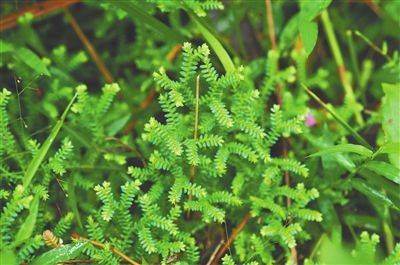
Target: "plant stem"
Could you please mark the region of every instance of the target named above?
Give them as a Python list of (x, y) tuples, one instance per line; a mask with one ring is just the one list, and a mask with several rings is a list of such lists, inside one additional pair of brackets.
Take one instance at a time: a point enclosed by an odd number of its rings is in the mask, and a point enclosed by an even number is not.
[(167, 55), (167, 59), (169, 62), (173, 62), (178, 54), (181, 50), (182, 49), (182, 45), (180, 44), (175, 45), (170, 51), (169, 51)]
[[(275, 32), (274, 27), (274, 22), (272, 8), (271, 0), (265, 0), (268, 29), (269, 36), (271, 44), (271, 48), (274, 50), (277, 50), (277, 45)], [(277, 99), (279, 106), (283, 107), (283, 98), (281, 89), (281, 85), (279, 82), (276, 87)], [(285, 159), (288, 155), (288, 142), (283, 138), (282, 147), (282, 154)], [(298, 263), (297, 251), (295, 247), (290, 248), (293, 265)], [(284, 171), (284, 177), (285, 185), (289, 187), (291, 186), (290, 182), (290, 176), (288, 171)], [(286, 203), (288, 207), (291, 206), (291, 198), (286, 196)], [(288, 221), (291, 222), (291, 220)]]
[(266, 11), (268, 30), (269, 38), (270, 40), (272, 49), (275, 50), (277, 49), (275, 33), (274, 26), (274, 22), (273, 18), (272, 9), (271, 0), (265, 0), (266, 7)]
[(133, 260), (126, 255), (122, 252), (113, 246), (107, 246), (104, 244), (100, 242), (96, 241), (86, 238), (74, 233), (73, 235), (72, 233), (72, 238), (79, 239), (88, 242), (97, 247), (105, 249), (107, 248), (109, 249), (117, 255), (119, 256), (130, 264), (135, 265), (139, 265), (141, 264)]
[(66, 8), (65, 11), (66, 16), (78, 36), (79, 39), (81, 40), (97, 67), (107, 83), (113, 83), (114, 79), (109, 71), (101, 59), (96, 50), (89, 40), (83, 32), (78, 23), (72, 15), (70, 11)]
[[(337, 41), (329, 15), (327, 10), (325, 10), (321, 13), (321, 17), (323, 24), (328, 40), (329, 45), (333, 54), (337, 66), (339, 77), (345, 92), (345, 97), (349, 105), (357, 104), (354, 93), (353, 89), (347, 77), (344, 62), (340, 48)], [(355, 117), (358, 125), (362, 126), (364, 123), (360, 110), (355, 110)]]
[(382, 18), (384, 15), (384, 14), (379, 6), (371, 0), (362, 0), (378, 17)]
[(96, 260), (92, 259), (76, 259), (74, 260), (70, 260), (62, 262), (61, 264), (75, 264), (86, 263), (90, 263), (92, 264), (96, 262)]
[[(196, 141), (198, 137), (198, 129), (199, 109), (199, 104), (200, 84), (200, 75), (198, 75), (196, 79), (195, 106), (195, 118), (194, 127), (193, 138), (196, 145)], [(190, 180), (192, 183), (196, 175), (196, 167), (193, 163), (190, 167)], [(192, 194), (189, 194), (188, 199), (191, 200), (192, 198)], [(188, 213), (188, 219), (190, 216), (189, 211)]]
[[(152, 89), (143, 101), (140, 103), (139, 108), (136, 108), (132, 110), (132, 114), (136, 114), (139, 112), (143, 111), (149, 107), (153, 101), (157, 94), (156, 90)], [(182, 45), (178, 44), (172, 48), (168, 53), (166, 57), (169, 62), (173, 62), (176, 58), (180, 51), (181, 51)], [(123, 131), (124, 134), (128, 134), (134, 129), (136, 124), (136, 120), (131, 120), (126, 126)]]
[(373, 49), (381, 55), (388, 61), (389, 61), (393, 60), (380, 48), (376, 45), (369, 39), (367, 37), (357, 30), (355, 31), (355, 35), (359, 37), (365, 42)]
[(252, 217), (250, 213), (245, 216), (245, 217), (238, 226), (234, 229), (233, 229), (232, 233), (228, 239), (225, 243), (218, 251), (214, 258), (210, 263), (212, 265), (217, 265), (219, 260), (222, 258), (224, 254), (235, 239), (237, 236), (249, 221)]
[(348, 47), (350, 55), (350, 57), (354, 74), (356, 83), (357, 83), (357, 87), (360, 88), (360, 72), (358, 64), (357, 57), (354, 46), (353, 38), (353, 34), (351, 30), (347, 30), (346, 34), (347, 36)]
[[(199, 111), (199, 102), (200, 84), (200, 75), (198, 75), (196, 79), (196, 88), (195, 115), (194, 134), (193, 139), (194, 137), (195, 144), (198, 137), (198, 129)], [(196, 173), (196, 169), (195, 165), (191, 165), (190, 176), (191, 181), (193, 181), (195, 177)]]
[(337, 122), (343, 126), (346, 130), (350, 132), (357, 141), (358, 142), (362, 145), (370, 149), (371, 150), (373, 150), (372, 146), (363, 138), (345, 121), (329, 106), (325, 103), (315, 94), (303, 84), (302, 85), (303, 87), (311, 97), (315, 100), (325, 109), (334, 117)]
[(49, 1), (38, 2), (31, 5), (1, 18), (0, 23), (0, 32), (13, 28), (17, 25), (18, 18), (26, 13), (31, 13), (34, 17), (38, 17), (49, 14), (49, 13), (54, 12), (67, 7), (74, 4), (81, 2), (80, 0), (67, 0), (61, 1), (47, 0)]
[(393, 252), (395, 242), (394, 239), (394, 237), (391, 228), (391, 221), (389, 208), (386, 205), (383, 210), (382, 219), (382, 226), (385, 237), (385, 242), (388, 255)]

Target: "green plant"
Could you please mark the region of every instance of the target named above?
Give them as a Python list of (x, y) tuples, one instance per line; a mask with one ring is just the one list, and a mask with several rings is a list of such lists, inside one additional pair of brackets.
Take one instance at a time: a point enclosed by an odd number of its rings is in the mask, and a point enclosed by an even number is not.
[(400, 101), (400, 65), (397, 43), (400, 32), (397, 1), (237, 1), (203, 0), (180, 1), (138, 0), (94, 2), (92, 1), (3, 1), (0, 5), (0, 87), (0, 199), (1, 205), (0, 252), (1, 264), (195, 264), (331, 264), (335, 262), (350, 264), (399, 264), (400, 150), (398, 105)]

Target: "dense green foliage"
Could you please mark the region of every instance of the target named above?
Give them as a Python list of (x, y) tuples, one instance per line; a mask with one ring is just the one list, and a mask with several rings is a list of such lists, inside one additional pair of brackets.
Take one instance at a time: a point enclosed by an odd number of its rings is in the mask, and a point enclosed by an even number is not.
[[(85, 1), (48, 17), (40, 18), (29, 12), (19, 16), (16, 27), (0, 31), (0, 175), (1, 227), (0, 248), (1, 264), (65, 264), (69, 262), (97, 264), (385, 264), (400, 264), (400, 89), (400, 61), (398, 48), (400, 32), (399, 2), (391, 1), (286, 1), (253, 1), (197, 0), (188, 1), (133, 0), (129, 1)], [(70, 24), (72, 13), (111, 74), (107, 75), (86, 44), (81, 44)], [(1, 2), (2, 24), (17, 9), (27, 1)]]

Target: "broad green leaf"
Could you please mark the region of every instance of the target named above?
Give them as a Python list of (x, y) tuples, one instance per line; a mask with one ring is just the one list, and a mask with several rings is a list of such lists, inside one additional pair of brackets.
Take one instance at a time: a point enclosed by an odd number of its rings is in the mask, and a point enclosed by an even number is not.
[(0, 254), (0, 264), (9, 265), (16, 265), (18, 264), (16, 255), (15, 254), (13, 250), (9, 248), (3, 248), (5, 249), (1, 249)]
[(73, 259), (79, 255), (82, 251), (86, 243), (87, 242), (79, 242), (75, 244), (68, 244), (51, 250), (43, 254), (35, 259), (30, 265), (52, 265), (60, 263), (69, 260)]
[(54, 141), (63, 124), (68, 112), (77, 96), (77, 94), (75, 94), (73, 98), (72, 98), (64, 112), (61, 117), (53, 128), (48, 137), (34, 157), (29, 164), (27, 169), (23, 178), (23, 189), (26, 190), (26, 189), (30, 184), (40, 165), (44, 159), (50, 147)]
[(363, 181), (359, 179), (353, 179), (352, 182), (352, 186), (357, 190), (362, 193), (366, 196), (384, 204), (391, 207), (397, 208), (391, 200), (384, 194), (378, 191)]
[(27, 65), (37, 73), (40, 74), (44, 74), (48, 76), (50, 76), (50, 74), (45, 64), (35, 53), (28, 49), (24, 47), (20, 47), (15, 51), (15, 55), (16, 57)]
[(217, 37), (212, 34), (211, 32), (203, 22), (203, 21), (194, 14), (191, 14), (192, 19), (193, 19), (198, 27), (198, 28), (204, 37), (216, 54), (227, 72), (233, 72), (235, 68), (233, 63), (229, 55), (223, 46), (217, 38)]
[(320, 151), (316, 153), (310, 155), (310, 157), (320, 156), (328, 154), (341, 153), (355, 153), (360, 155), (364, 157), (370, 157), (373, 153), (372, 151), (361, 145), (349, 144), (339, 144), (341, 145), (330, 146), (332, 147), (327, 147)]
[(31, 204), (29, 210), (29, 214), (25, 220), (21, 225), (16, 235), (14, 243), (14, 247), (18, 246), (26, 240), (30, 238), (34, 230), (36, 223), (39, 207), (39, 195), (36, 195)]
[(14, 47), (11, 43), (4, 41), (0, 39), (0, 54), (3, 53), (10, 52), (14, 51)]
[(310, 21), (314, 19), (316, 17), (325, 9), (329, 6), (332, 1), (333, 0), (318, 0), (314, 1), (299, 1), (300, 5), (300, 11), (301, 9), (300, 15), (302, 20)]
[(317, 23), (311, 21), (303, 20), (299, 20), (299, 30), (300, 34), (304, 47), (305, 50), (308, 56), (311, 53), (315, 46), (318, 38), (318, 27)]
[(329, 106), (326, 104), (315, 94), (303, 84), (302, 85), (303, 87), (311, 97), (315, 99), (318, 103), (330, 113), (338, 123), (342, 125), (357, 141), (357, 142), (366, 147), (369, 149), (373, 148), (356, 132), (344, 119), (339, 116), (333, 108), (334, 107)]
[[(400, 83), (396, 84), (389, 84), (383, 83), (382, 86), (385, 95), (382, 101), (382, 118), (383, 116), (382, 127), (387, 141), (389, 142), (400, 143), (400, 117), (399, 113), (400, 99)], [(400, 169), (400, 153), (396, 153), (388, 155), (391, 163)]]
[(400, 169), (399, 169), (391, 164), (381, 161), (370, 161), (364, 166), (368, 169), (378, 174), (379, 175), (381, 175), (398, 184), (400, 184)]
[(300, 17), (298, 13), (297, 15), (293, 16), (286, 24), (281, 33), (279, 39), (279, 49), (282, 50), (289, 48), (294, 42), (298, 33), (299, 29), (298, 24), (300, 20)]
[(132, 19), (134, 19), (144, 23), (160, 34), (161, 34), (167, 39), (171, 39), (178, 42), (182, 41), (181, 35), (171, 28), (166, 25), (162, 22), (150, 15), (145, 12), (134, 3), (127, 1), (110, 1), (109, 3), (123, 10), (128, 13), (128, 16)]

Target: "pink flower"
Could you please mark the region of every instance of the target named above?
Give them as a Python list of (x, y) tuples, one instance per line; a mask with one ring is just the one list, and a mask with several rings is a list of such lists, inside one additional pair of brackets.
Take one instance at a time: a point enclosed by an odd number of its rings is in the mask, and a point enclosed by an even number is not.
[(317, 123), (317, 122), (313, 114), (309, 112), (309, 113), (306, 114), (305, 119), (306, 117), (305, 124), (308, 127), (312, 127), (316, 125)]

